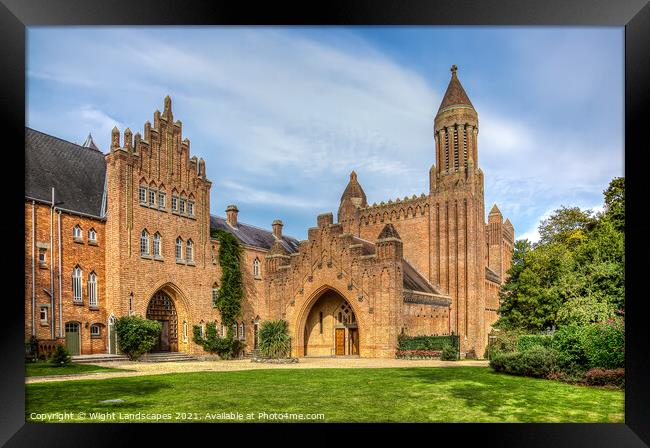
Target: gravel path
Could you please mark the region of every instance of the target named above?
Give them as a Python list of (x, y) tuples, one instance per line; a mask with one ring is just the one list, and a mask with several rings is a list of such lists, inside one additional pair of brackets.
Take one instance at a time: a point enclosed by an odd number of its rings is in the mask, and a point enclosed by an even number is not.
[(116, 362), (96, 363), (96, 365), (134, 370), (130, 372), (100, 372), (83, 374), (65, 375), (42, 377), (26, 377), (26, 384), (44, 382), (98, 379), (165, 374), (210, 371), (234, 371), (264, 369), (294, 369), (317, 368), (386, 368), (427, 367), (477, 366), (484, 367), (488, 365), (488, 361), (478, 360), (447, 361), (429, 360), (378, 359), (374, 358), (300, 358), (299, 363), (285, 364), (273, 364), (253, 362), (249, 359), (207, 361), (163, 362), (159, 363), (147, 362)]

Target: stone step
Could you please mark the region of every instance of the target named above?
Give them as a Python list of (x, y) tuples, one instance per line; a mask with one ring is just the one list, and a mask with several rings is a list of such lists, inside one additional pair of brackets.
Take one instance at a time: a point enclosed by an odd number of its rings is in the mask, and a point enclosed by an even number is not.
[(145, 362), (166, 362), (189, 361), (194, 361), (198, 359), (196, 357), (185, 353), (177, 352), (164, 352), (162, 353), (150, 353), (143, 355), (140, 359), (140, 361)]
[(90, 364), (100, 362), (107, 362), (128, 361), (128, 357), (124, 355), (110, 355), (106, 354), (104, 355), (78, 355), (72, 356), (72, 362), (76, 363), (85, 364)]

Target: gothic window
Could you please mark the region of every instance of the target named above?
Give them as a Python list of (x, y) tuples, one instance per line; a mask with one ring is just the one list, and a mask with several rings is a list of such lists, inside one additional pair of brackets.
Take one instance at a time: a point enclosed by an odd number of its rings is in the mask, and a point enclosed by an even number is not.
[(253, 263), (253, 276), (256, 278), (260, 278), (260, 262), (258, 258), (256, 257)]
[(172, 195), (172, 211), (177, 211), (178, 209), (178, 197), (174, 195)]
[(158, 206), (159, 208), (164, 209), (165, 207), (165, 196), (166, 196), (164, 192), (158, 192)]
[(454, 128), (454, 137), (453, 135), (454, 143), (454, 167), (458, 167), (459, 165), (459, 159), (458, 132), (458, 128), (456, 125)]
[(188, 201), (187, 206), (188, 215), (193, 217), (194, 215), (194, 202), (190, 201)]
[(155, 191), (150, 189), (148, 193), (148, 202), (150, 206), (154, 206), (155, 204), (156, 197), (156, 193)]
[(186, 259), (188, 263), (194, 262), (193, 261), (193, 243), (191, 239), (188, 239), (187, 243), (186, 244)]
[(467, 156), (467, 149), (468, 145), (467, 138), (468, 137), (467, 128), (464, 128), (463, 131), (463, 161), (464, 163), (467, 162), (468, 157)]
[(444, 147), (445, 165), (445, 169), (449, 170), (449, 132), (448, 128), (444, 128), (444, 134), (445, 140)]
[(183, 341), (186, 342), (188, 341), (188, 325), (186, 321), (184, 321), (183, 324)]
[(242, 321), (239, 325), (239, 339), (243, 340), (244, 338), (245, 340), (245, 329), (244, 324)]
[(91, 272), (88, 277), (88, 303), (89, 307), (97, 307), (97, 277), (95, 273)]
[(217, 307), (218, 293), (219, 292), (218, 285), (215, 283), (212, 287), (212, 305), (215, 309)]
[(319, 329), (320, 329), (319, 333), (322, 334), (323, 334), (323, 311), (319, 312)]
[(186, 209), (186, 200), (185, 198), (181, 198), (179, 204), (179, 213), (184, 214)]
[(91, 228), (88, 233), (88, 238), (89, 242), (96, 242), (97, 238), (96, 232), (95, 230)]
[(176, 241), (176, 245), (175, 247), (176, 251), (175, 252), (177, 261), (178, 260), (182, 260), (182, 252), (183, 240), (180, 238), (182, 237), (177, 237)]
[(75, 226), (73, 229), (73, 238), (78, 240), (82, 239), (82, 230), (80, 226), (79, 225), (75, 225)]
[(159, 257), (160, 255), (160, 241), (161, 237), (159, 232), (154, 233), (153, 242), (153, 255)]
[(147, 189), (148, 188), (140, 186), (142, 187), (139, 187), (139, 202), (142, 204), (146, 204), (147, 194)]
[(99, 324), (92, 324), (90, 328), (90, 332), (91, 338), (97, 338), (101, 337), (101, 328)]
[(140, 249), (141, 255), (149, 255), (149, 235), (146, 229), (141, 232), (140, 243)]
[(128, 297), (128, 314), (129, 316), (132, 315), (133, 311), (133, 293), (130, 293)]
[(73, 270), (72, 282), (73, 296), (73, 301), (76, 303), (82, 303), (82, 271), (80, 267), (76, 266)]

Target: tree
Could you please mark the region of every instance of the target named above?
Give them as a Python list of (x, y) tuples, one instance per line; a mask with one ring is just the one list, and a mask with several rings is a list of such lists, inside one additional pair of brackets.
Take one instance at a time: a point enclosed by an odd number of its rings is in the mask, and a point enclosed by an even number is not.
[(613, 178), (608, 187), (604, 192), (605, 211), (604, 218), (611, 221), (615, 228), (620, 231), (624, 231), (625, 223), (625, 178), (623, 177)]
[(50, 363), (56, 366), (68, 366), (71, 362), (71, 355), (67, 349), (64, 344), (57, 344), (55, 349), (50, 359)]
[(115, 329), (117, 333), (117, 344), (121, 352), (125, 354), (131, 360), (137, 360), (141, 355), (150, 351), (157, 344), (161, 331), (161, 325), (159, 321), (150, 320), (137, 316), (124, 316), (116, 320)]
[(539, 244), (555, 243), (562, 243), (573, 247), (583, 241), (588, 231), (590, 231), (597, 222), (591, 210), (582, 210), (578, 207), (567, 207), (563, 206), (555, 211), (548, 219), (542, 221), (538, 229), (540, 236)]

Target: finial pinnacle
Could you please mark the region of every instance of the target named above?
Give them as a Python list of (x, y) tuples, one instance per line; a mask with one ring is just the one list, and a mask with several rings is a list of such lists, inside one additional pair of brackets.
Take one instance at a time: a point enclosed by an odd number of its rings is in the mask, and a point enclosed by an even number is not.
[(451, 68), (452, 76), (456, 76), (457, 67), (455, 64), (451, 66)]
[(355, 180), (357, 177), (357, 175), (355, 171), (353, 170), (350, 175), (350, 179), (353, 180)]

